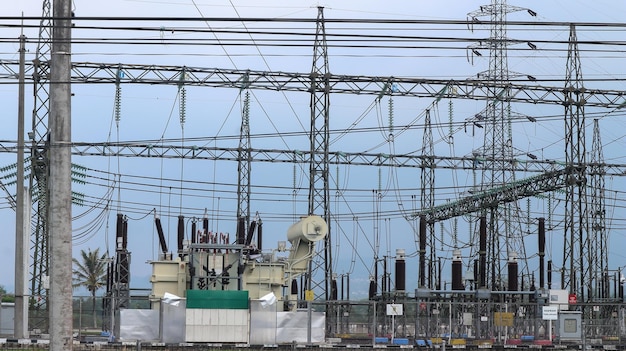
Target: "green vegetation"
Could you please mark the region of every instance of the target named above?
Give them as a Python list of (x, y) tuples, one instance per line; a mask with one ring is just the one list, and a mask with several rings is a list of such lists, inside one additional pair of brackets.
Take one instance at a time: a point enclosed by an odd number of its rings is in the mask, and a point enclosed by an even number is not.
[(15, 298), (14, 294), (10, 293), (7, 293), (7, 292), (4, 286), (0, 285), (0, 290), (1, 302), (15, 302)]
[(92, 306), (93, 327), (97, 328), (97, 320), (95, 311), (96, 307), (96, 292), (106, 284), (107, 267), (106, 260), (106, 254), (100, 255), (99, 248), (93, 251), (90, 250), (86, 252), (81, 249), (81, 261), (73, 257), (74, 268), (73, 271), (73, 288), (85, 287), (91, 294)]

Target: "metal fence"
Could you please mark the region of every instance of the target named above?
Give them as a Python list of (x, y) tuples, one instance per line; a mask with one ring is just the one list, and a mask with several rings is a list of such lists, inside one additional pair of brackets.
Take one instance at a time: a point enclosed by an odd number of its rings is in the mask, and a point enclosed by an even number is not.
[[(75, 296), (73, 299), (73, 325), (78, 338), (83, 339), (94, 339), (107, 334), (114, 330), (115, 316), (114, 306), (115, 306), (115, 299), (110, 297), (98, 297), (94, 298), (90, 296)], [(128, 303), (128, 308), (137, 309), (150, 309), (150, 302), (148, 296), (131, 296)]]
[[(544, 304), (527, 301), (505, 301), (501, 302), (472, 299), (461, 301), (448, 300), (432, 301), (407, 298), (384, 301), (312, 301), (312, 310), (326, 313), (326, 339), (344, 343), (372, 344), (380, 340), (405, 339), (413, 346), (418, 340), (445, 341), (449, 343), (460, 342), (474, 343), (478, 342), (507, 343), (537, 341), (559, 342), (555, 323), (545, 320), (542, 314)], [(620, 344), (626, 340), (626, 303), (612, 301), (592, 303), (580, 303), (566, 307), (570, 310), (579, 311), (582, 317), (582, 335), (587, 343)], [(73, 312), (74, 328), (80, 338), (87, 339), (112, 330), (114, 314), (112, 301), (102, 297), (78, 296), (74, 298)], [(150, 302), (147, 296), (131, 296), (128, 308), (139, 309), (150, 309)]]
[[(428, 340), (454, 342), (485, 342), (498, 343), (559, 342), (557, 326), (556, 321), (545, 320), (543, 314), (543, 304), (528, 302), (500, 302), (471, 300), (463, 301), (421, 301), (413, 299), (407, 299), (403, 301), (368, 301), (350, 302), (346, 301), (332, 302), (317, 305), (316, 309), (327, 309), (327, 337), (341, 338), (345, 342), (368, 339), (375, 343), (377, 339), (406, 338), (413, 346), (417, 340)], [(580, 312), (582, 318), (581, 333), (583, 341), (591, 343), (620, 343), (626, 340), (626, 303), (600, 302), (565, 306), (567, 310)]]

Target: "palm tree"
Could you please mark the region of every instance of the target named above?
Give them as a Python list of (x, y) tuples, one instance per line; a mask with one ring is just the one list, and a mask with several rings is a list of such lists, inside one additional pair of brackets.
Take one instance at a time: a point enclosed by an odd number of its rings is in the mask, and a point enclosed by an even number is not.
[(81, 262), (74, 257), (72, 260), (74, 264), (73, 275), (73, 288), (84, 287), (91, 293), (92, 305), (93, 327), (97, 328), (97, 323), (95, 311), (96, 301), (96, 292), (106, 284), (107, 265), (106, 258), (106, 254), (99, 255), (99, 247), (93, 251), (89, 250), (86, 253), (85, 250), (81, 250)]

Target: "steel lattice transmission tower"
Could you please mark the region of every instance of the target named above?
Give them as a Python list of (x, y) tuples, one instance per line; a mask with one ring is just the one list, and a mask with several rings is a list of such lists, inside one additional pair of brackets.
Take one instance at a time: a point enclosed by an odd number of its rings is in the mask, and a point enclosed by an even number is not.
[[(422, 210), (433, 210), (435, 203), (434, 193), (435, 189), (435, 177), (434, 146), (431, 121), (430, 110), (426, 110), (424, 124), (424, 130), (422, 146), (422, 154), (423, 156), (421, 170), (421, 193), (420, 202)], [(419, 284), (421, 288), (423, 286), (431, 289), (435, 288), (436, 274), (434, 267), (436, 262), (435, 251), (435, 236), (434, 223), (426, 221), (421, 217), (419, 222), (424, 221), (427, 223), (420, 223), (421, 226), (425, 225), (426, 238), (429, 249), (428, 272), (427, 277), (424, 271), (420, 271)], [(426, 262), (421, 262), (422, 266), (426, 265)]]
[[(245, 238), (250, 220), (250, 204), (251, 182), (250, 183), (252, 157), (251, 152), (250, 127), (249, 122), (250, 98), (250, 92), (245, 85), (241, 90), (244, 94), (242, 110), (242, 118), (240, 130), (240, 135), (238, 153), (238, 182), (237, 195), (238, 199), (237, 208), (238, 223), (237, 234), (237, 239), (239, 244), (243, 244), (243, 238)], [(246, 83), (247, 86), (247, 79), (245, 79)]]
[[(489, 86), (488, 90), (492, 100), (487, 102), (486, 108), (480, 114), (484, 122), (484, 141), (483, 148), (473, 152), (484, 158), (484, 169), (479, 191), (487, 191), (515, 182), (514, 165), (509, 160), (513, 159), (513, 145), (510, 115), (510, 91), (503, 87), (514, 76), (520, 74), (508, 71), (508, 47), (511, 43), (507, 36), (506, 19), (508, 13), (528, 10), (531, 15), (535, 13), (524, 8), (507, 5), (506, 0), (492, 0), (490, 5), (481, 6), (479, 10), (468, 14), (473, 23), (480, 17), (489, 17), (490, 29), (490, 36), (488, 40), (469, 48), (474, 52), (481, 49), (489, 49), (489, 70), (477, 74), (478, 78), (488, 82)], [(500, 262), (504, 262), (513, 253), (524, 253), (524, 247), (520, 224), (515, 218), (519, 217), (519, 208), (517, 202), (512, 202), (483, 209), (483, 214), (488, 217), (488, 243), (487, 254), (490, 258), (491, 264), (487, 267), (485, 281), (481, 284), (486, 286), (489, 281), (492, 289), (500, 289), (500, 284), (497, 279), (502, 276), (502, 266)]]
[(594, 119), (591, 159), (589, 165), (590, 187), (592, 193), (590, 201), (591, 211), (590, 210), (591, 225), (590, 230), (591, 236), (589, 264), (590, 268), (590, 285), (595, 293), (589, 298), (606, 299), (610, 297), (610, 287), (608, 279), (608, 234), (605, 217), (606, 213), (605, 198), (605, 176), (606, 172), (605, 168), (602, 144), (598, 119)]
[(30, 313), (30, 327), (47, 330), (48, 310), (48, 299), (47, 292), (49, 272), (49, 236), (47, 223), (48, 213), (48, 176), (49, 170), (47, 150), (48, 150), (48, 135), (50, 58), (52, 46), (52, 29), (53, 25), (51, 13), (52, 7), (51, 0), (44, 0), (37, 47), (34, 62), (33, 80), (34, 94), (34, 100), (32, 118), (32, 131), (28, 133), (31, 140), (31, 171), (29, 181), (29, 186), (32, 192), (33, 220), (34, 225), (32, 234), (31, 297), (29, 305)]
[[(322, 289), (326, 300), (329, 300), (329, 286), (333, 277), (332, 270), (330, 217), (329, 162), (329, 120), (330, 92), (328, 56), (323, 7), (318, 7), (312, 69), (310, 76), (311, 87), (310, 85), (311, 97), (310, 103), (311, 115), (310, 142), (311, 153), (308, 204), (309, 204), (308, 213), (319, 215), (329, 224), (329, 231), (323, 241), (323, 255), (316, 255), (312, 262), (307, 290), (318, 289)], [(325, 275), (323, 280), (318, 279), (321, 269)]]
[(576, 30), (575, 25), (570, 25), (570, 31), (564, 92), (565, 120), (565, 156), (566, 164), (572, 171), (569, 176), (568, 181), (569, 186), (565, 188), (565, 210), (563, 266), (562, 287), (578, 295), (579, 301), (585, 301), (585, 290), (587, 290), (587, 298), (591, 297), (591, 288), (588, 281), (591, 267), (585, 261), (590, 251), (588, 231), (586, 180), (585, 116), (584, 109), (586, 99), (583, 84), (581, 64), (578, 48)]

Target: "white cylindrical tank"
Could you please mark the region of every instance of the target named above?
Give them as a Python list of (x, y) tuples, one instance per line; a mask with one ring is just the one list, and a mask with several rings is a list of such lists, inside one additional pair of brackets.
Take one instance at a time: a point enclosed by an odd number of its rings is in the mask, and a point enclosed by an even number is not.
[(328, 232), (328, 225), (322, 217), (315, 215), (309, 215), (311, 216), (302, 217), (300, 221), (290, 226), (287, 233), (287, 237), (290, 242), (294, 242), (295, 240), (300, 239), (306, 242), (315, 242), (324, 238)]

